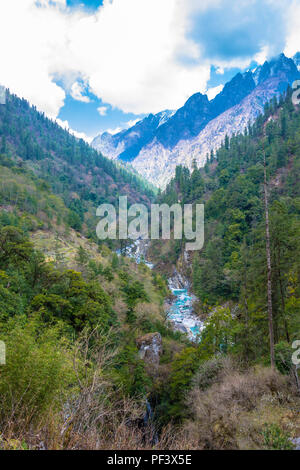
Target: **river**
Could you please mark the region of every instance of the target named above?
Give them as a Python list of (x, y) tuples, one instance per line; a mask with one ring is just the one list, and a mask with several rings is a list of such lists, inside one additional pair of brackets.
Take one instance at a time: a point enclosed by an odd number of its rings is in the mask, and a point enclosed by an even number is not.
[[(175, 275), (168, 280), (169, 287), (174, 297), (167, 311), (167, 317), (173, 324), (175, 329), (184, 333), (186, 333), (191, 341), (197, 341), (203, 329), (203, 324), (195, 314), (193, 310), (193, 303), (196, 299), (190, 291), (187, 280), (186, 280), (175, 270)], [(151, 270), (155, 266), (146, 259), (147, 247), (147, 242), (141, 240), (137, 240), (128, 247), (126, 248), (125, 255), (134, 259), (139, 264), (142, 262), (146, 264)]]
[(170, 321), (174, 323), (175, 329), (183, 332), (187, 334), (192, 341), (197, 341), (201, 332), (203, 328), (203, 323), (199, 319), (194, 313), (193, 308), (193, 302), (195, 299), (193, 295), (186, 289), (174, 289), (170, 288), (175, 298), (172, 302), (171, 306), (168, 312), (168, 317)]

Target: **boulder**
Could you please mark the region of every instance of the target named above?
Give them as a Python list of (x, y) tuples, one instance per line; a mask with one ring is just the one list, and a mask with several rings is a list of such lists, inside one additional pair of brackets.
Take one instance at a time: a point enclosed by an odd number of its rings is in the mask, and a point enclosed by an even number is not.
[(150, 333), (145, 335), (141, 337), (136, 340), (137, 347), (139, 348), (139, 355), (141, 359), (148, 363), (155, 365), (159, 364), (160, 357), (162, 353), (162, 339), (160, 333), (156, 332), (157, 333)]

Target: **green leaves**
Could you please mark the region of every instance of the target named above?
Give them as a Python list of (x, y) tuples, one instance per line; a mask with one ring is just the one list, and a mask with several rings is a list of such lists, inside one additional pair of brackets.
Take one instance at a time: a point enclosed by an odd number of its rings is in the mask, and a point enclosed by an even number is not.
[(7, 354), (6, 366), (1, 369), (0, 382), (1, 407), (0, 412), (0, 421), (11, 416), (16, 423), (22, 421), (24, 426), (42, 419), (45, 415), (59, 407), (60, 403), (69, 387), (75, 386), (75, 375), (67, 341), (62, 338), (59, 328), (51, 327), (41, 330), (35, 319), (32, 319), (28, 322), (10, 321), (10, 328), (6, 333), (1, 335), (1, 339), (5, 341)]
[(26, 236), (22, 234), (21, 230), (17, 229), (18, 228), (8, 226), (1, 229), (0, 232), (0, 262), (3, 269), (9, 266), (9, 264), (13, 264), (17, 266), (21, 266), (24, 262), (28, 262), (33, 252), (33, 246)]

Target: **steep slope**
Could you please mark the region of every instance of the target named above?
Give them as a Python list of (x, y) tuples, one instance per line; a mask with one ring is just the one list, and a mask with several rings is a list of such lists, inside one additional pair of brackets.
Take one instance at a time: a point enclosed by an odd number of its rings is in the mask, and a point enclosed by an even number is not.
[(73, 228), (82, 230), (91, 236), (95, 236), (95, 212), (98, 205), (104, 202), (116, 204), (120, 195), (126, 195), (130, 203), (139, 202), (149, 204), (153, 194), (149, 187), (142, 179), (106, 158), (100, 153), (81, 140), (77, 139), (64, 130), (56, 123), (46, 118), (27, 102), (7, 92), (6, 104), (0, 106), (0, 154), (6, 154), (7, 165), (16, 165), (20, 168), (29, 169), (36, 177), (45, 179), (54, 193), (62, 197), (66, 205), (71, 211), (72, 224)]
[[(198, 312), (207, 319), (200, 344), (191, 344), (168, 327), (163, 306), (167, 291), (164, 279), (149, 269), (94, 243), (70, 227), (69, 216), (73, 212), (50, 187), (49, 182), (67, 203), (73, 199), (73, 189), (78, 182), (75, 163), (70, 163), (68, 152), (64, 160), (66, 172), (57, 175), (69, 181), (62, 192), (54, 167), (61, 164), (64, 139), (59, 130), (57, 149), (45, 157), (42, 143), (46, 133), (33, 120), (27, 123), (27, 138), (36, 143), (32, 147), (24, 145), (17, 127), (6, 127), (0, 157), (0, 335), (7, 348), (7, 362), (0, 373), (0, 449), (88, 449), (92, 450), (165, 449), (293, 449), (292, 440), (299, 437), (299, 395), (292, 381), (291, 344), (299, 334), (300, 184), (300, 114), (288, 95), (285, 101), (273, 102), (245, 134), (228, 139), (205, 169), (195, 169), (193, 175), (181, 167), (159, 202), (206, 202), (207, 234), (205, 247), (189, 264), (195, 291), (202, 301)], [(273, 278), (274, 322), (276, 329), (276, 365), (279, 371), (260, 366), (268, 363), (268, 341), (265, 286), (265, 243), (261, 187), (263, 172), (261, 151), (264, 133), (271, 192), (270, 203)], [(180, 252), (180, 240), (170, 253), (163, 253), (168, 262)], [(85, 172), (88, 165), (82, 154), (81, 171)], [(45, 160), (49, 166), (49, 173), (40, 164)], [(75, 153), (69, 152), (74, 159), (78, 142), (74, 140)], [(88, 190), (92, 180), (86, 180)]]
[[(76, 448), (96, 447), (91, 432), (81, 431), (83, 421), (105, 449), (112, 445), (111, 435), (117, 435), (123, 421), (125, 431), (132, 422), (123, 446), (130, 442), (129, 435), (137, 435), (146, 409), (145, 398), (153, 389), (152, 380), (160, 381), (159, 375), (168, 376), (173, 354), (186, 345), (166, 324), (163, 302), (167, 292), (166, 282), (143, 264), (137, 265), (134, 260), (117, 255), (106, 246), (99, 246), (70, 227), (67, 208), (61, 198), (52, 193), (46, 181), (35, 176), (33, 172), (17, 166), (8, 156), (2, 155), (0, 161), (0, 328), (1, 346), (4, 341), (8, 352), (5, 367), (1, 361), (0, 385), (1, 395), (0, 420), (1, 430), (0, 449)], [(161, 342), (156, 347), (156, 364), (149, 354), (153, 347), (150, 341), (146, 360), (142, 360), (139, 353), (141, 339), (155, 337)], [(167, 348), (168, 354), (161, 367), (158, 363), (163, 348)], [(106, 418), (99, 423), (99, 411), (105, 410)], [(59, 443), (54, 439), (54, 435), (61, 436)]]
[(158, 128), (170, 119), (174, 112), (166, 110), (155, 115), (151, 114), (144, 119), (136, 123), (133, 127), (124, 130), (117, 134), (113, 135), (107, 132), (100, 135), (93, 140), (92, 146), (103, 153), (105, 155), (112, 159), (118, 158), (124, 161), (132, 161), (139, 153), (141, 149), (149, 143), (153, 139)]
[[(63, 151), (59, 138), (68, 138), (51, 122), (42, 120), (40, 135), (36, 136), (37, 126), (28, 126), (27, 138), (41, 144), (45, 135), (42, 123), (48, 126), (58, 138), (56, 151), (44, 157), (43, 150), (39, 147), (39, 160), (28, 152), (26, 160), (19, 157), (17, 151), (23, 152), (21, 137), (8, 119), (4, 122), (7, 126), (0, 156), (0, 330), (1, 346), (4, 341), (8, 352), (5, 367), (1, 361), (0, 386), (1, 397), (0, 418), (0, 449), (23, 449), (96, 447), (90, 430), (104, 449), (118, 444), (112, 444), (111, 435), (117, 435), (124, 422), (124, 446), (129, 446), (130, 436), (140, 436), (141, 447), (147, 431), (140, 433), (140, 428), (146, 408), (146, 398), (155, 388), (152, 381), (159, 385), (169, 375), (173, 356), (186, 345), (186, 339), (169, 327), (164, 310), (164, 299), (168, 293), (166, 281), (143, 264), (117, 254), (106, 246), (95, 243), (78, 230), (74, 221), (74, 214), (81, 215), (79, 198), (74, 199), (74, 187), (77, 174), (66, 158), (65, 166), (55, 178), (53, 165), (61, 164), (59, 153)], [(141, 342), (148, 340), (146, 356), (140, 356)], [(61, 191), (58, 177), (70, 182)], [(49, 160), (49, 172), (40, 166), (44, 160)], [(105, 188), (99, 187), (99, 194), (105, 199)], [(63, 198), (54, 193), (49, 183), (62, 194)], [(104, 411), (105, 419), (99, 423), (99, 413)], [(152, 338), (157, 340), (154, 356)], [(33, 109), (31, 124), (37, 115)], [(54, 435), (60, 436), (60, 442), (54, 441)], [(162, 355), (163, 365), (158, 364)], [(125, 187), (131, 188), (121, 180)]]
[[(253, 124), (248, 126), (247, 131), (228, 138), (209, 160), (203, 168), (194, 168), (191, 173), (186, 167), (178, 167), (175, 176), (158, 199), (159, 203), (173, 204), (180, 200), (182, 205), (189, 203), (205, 203), (205, 226), (206, 232), (204, 249), (197, 253), (186, 253), (186, 257), (200, 257), (192, 267), (189, 261), (188, 266), (193, 277), (196, 294), (204, 301), (218, 301), (231, 298), (236, 299), (244, 281), (239, 272), (247, 267), (243, 265), (245, 254), (257, 250), (261, 250), (260, 257), (246, 262), (263, 264), (265, 246), (263, 242), (264, 230), (264, 209), (262, 189), (263, 179), (263, 150), (265, 151), (267, 164), (267, 175), (270, 182), (270, 209), (274, 250), (272, 254), (274, 271), (274, 299), (279, 304), (281, 295), (276, 269), (288, 270), (293, 259), (299, 259), (298, 255), (292, 254), (293, 250), (300, 248), (295, 230), (299, 233), (299, 212), (300, 142), (299, 138), (300, 122), (299, 109), (292, 104), (290, 89), (279, 101), (273, 100), (262, 115), (257, 118)], [(289, 261), (287, 257), (284, 264), (276, 250), (283, 250), (281, 254), (289, 252), (291, 256)], [(170, 259), (173, 253), (164, 251), (166, 263)], [(287, 275), (281, 286), (287, 286), (289, 281)], [(266, 269), (260, 266), (260, 274), (263, 278)], [(181, 249), (177, 250), (177, 257), (182, 254), (183, 247), (179, 244)], [(253, 264), (249, 277), (256, 272)], [(283, 238), (289, 234), (290, 244)], [(294, 279), (299, 289), (299, 279)], [(152, 246), (161, 243), (152, 241)], [(289, 228), (287, 221), (291, 221)], [(282, 224), (284, 219), (287, 225)], [(288, 289), (285, 294), (288, 298)], [(283, 308), (277, 304), (278, 309)]]
[(298, 68), (299, 71), (300, 69), (300, 52), (297, 52), (293, 58), (294, 61)]
[(218, 149), (224, 141), (226, 135), (230, 137), (234, 134), (241, 132), (246, 128), (248, 124), (253, 122), (257, 116), (263, 112), (265, 104), (270, 101), (273, 97), (279, 95), (282, 82), (280, 77), (276, 76), (266, 80), (255, 88), (242, 102), (231, 108), (214, 119), (210, 121), (198, 135), (192, 139), (186, 140), (182, 140), (171, 150), (165, 148), (155, 140), (152, 144), (143, 149), (135, 160), (134, 167), (150, 181), (159, 181), (162, 188), (165, 187), (174, 174), (177, 165), (186, 165), (190, 170), (195, 159), (200, 167), (203, 167), (210, 152)]
[[(204, 166), (207, 154), (219, 147), (226, 135), (230, 136), (241, 131), (263, 111), (264, 106), (272, 97), (280, 94), (300, 76), (294, 61), (282, 54), (269, 62), (266, 62), (252, 71), (236, 75), (213, 100), (209, 101), (206, 95), (199, 93), (194, 95), (165, 123), (157, 128), (153, 140), (132, 153), (128, 148), (127, 155), (131, 160), (134, 168), (151, 182), (164, 188), (174, 173), (177, 164), (186, 164), (191, 168), (192, 162), (195, 158), (199, 166)], [(113, 136), (120, 146), (112, 154), (109, 148), (103, 149), (104, 153), (111, 158), (122, 158), (118, 153), (122, 148), (122, 135)], [(294, 60), (298, 60), (296, 55)], [(129, 135), (132, 130), (128, 130)]]
[(159, 128), (156, 134), (156, 140), (164, 147), (170, 149), (174, 148), (179, 141), (183, 140), (187, 140), (195, 136), (214, 118), (239, 102), (255, 88), (255, 84), (251, 73), (240, 74), (239, 72), (229, 83), (227, 83), (221, 93), (216, 96), (212, 101), (209, 101), (207, 96), (200, 93), (195, 94), (187, 101), (183, 107), (179, 109), (169, 121)]

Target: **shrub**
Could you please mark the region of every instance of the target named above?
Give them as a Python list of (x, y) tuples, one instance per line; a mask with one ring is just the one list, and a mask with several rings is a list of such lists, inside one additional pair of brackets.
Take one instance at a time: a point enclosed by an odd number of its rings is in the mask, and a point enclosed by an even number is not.
[(262, 432), (263, 439), (264, 439), (263, 443), (264, 447), (268, 450), (294, 450), (295, 446), (292, 441), (290, 434), (282, 430), (278, 425), (274, 424), (266, 424)]
[(229, 368), (231, 363), (229, 359), (225, 357), (219, 356), (215, 356), (210, 360), (206, 361), (202, 364), (200, 366), (193, 380), (193, 386), (199, 388), (199, 390), (205, 390), (213, 384), (219, 381), (221, 374), (225, 367)]
[(245, 440), (250, 448), (256, 447), (259, 441), (261, 446), (261, 428), (259, 424), (260, 414), (263, 408), (267, 406), (280, 406), (289, 402), (291, 390), (289, 384), (288, 379), (277, 372), (267, 368), (259, 368), (241, 372), (232, 367), (230, 368), (224, 365), (222, 370), (212, 361), (214, 371), (208, 372), (209, 364), (202, 367), (194, 380), (194, 385), (187, 398), (187, 405), (190, 410), (191, 419), (186, 423), (185, 427), (188, 439), (195, 448), (210, 449), (234, 449), (239, 448), (238, 438), (243, 436), (243, 448), (245, 448)]
[(275, 357), (276, 365), (279, 371), (284, 374), (289, 374), (291, 370), (293, 365), (292, 362), (292, 358), (293, 350), (289, 344), (286, 342), (282, 341), (275, 345)]
[(6, 428), (22, 428), (43, 419), (50, 411), (59, 408), (61, 400), (66, 394), (70, 386), (75, 383), (75, 378), (67, 342), (60, 338), (59, 327), (49, 327), (41, 331), (35, 319), (31, 319), (27, 324), (24, 318), (22, 323), (20, 319), (13, 323), (8, 333), (0, 338), (6, 343), (7, 358), (5, 366), (1, 366), (0, 385), (0, 420), (2, 432)]

